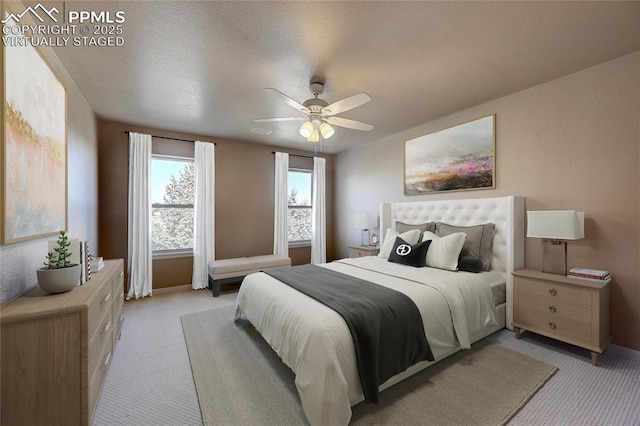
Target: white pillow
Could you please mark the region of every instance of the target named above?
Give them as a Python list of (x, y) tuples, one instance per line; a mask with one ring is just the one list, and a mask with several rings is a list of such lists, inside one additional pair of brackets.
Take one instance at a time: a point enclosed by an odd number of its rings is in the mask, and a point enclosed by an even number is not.
[(466, 234), (462, 232), (453, 233), (444, 237), (440, 237), (429, 231), (424, 231), (423, 241), (432, 240), (426, 255), (426, 265), (430, 267), (454, 271), (458, 270), (458, 259), (466, 238)]
[(421, 231), (418, 229), (413, 229), (400, 234), (396, 231), (390, 228), (388, 228), (386, 232), (384, 240), (378, 256), (388, 259), (392, 249), (394, 245), (395, 240), (398, 236), (410, 245), (414, 245), (420, 241)]

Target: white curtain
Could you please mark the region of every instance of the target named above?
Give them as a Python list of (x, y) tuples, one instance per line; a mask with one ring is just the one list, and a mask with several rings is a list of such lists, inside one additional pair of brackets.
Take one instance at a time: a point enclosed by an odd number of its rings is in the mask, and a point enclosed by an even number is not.
[(127, 299), (144, 297), (152, 295), (152, 252), (151, 229), (151, 207), (150, 184), (152, 141), (151, 135), (129, 132), (129, 171), (128, 194), (128, 290)]
[(324, 158), (314, 157), (313, 189), (312, 218), (311, 264), (320, 264), (326, 262), (326, 205), (325, 200), (326, 196), (325, 183), (325, 177), (326, 161)]
[(289, 164), (289, 157), (288, 153), (275, 152), (275, 203), (274, 214), (274, 255), (288, 256), (288, 226), (287, 222), (288, 210), (288, 192), (287, 180)]
[(214, 248), (215, 200), (215, 144), (195, 141), (195, 163), (194, 167), (195, 179), (194, 225), (193, 262), (192, 288), (196, 290), (208, 287), (208, 263), (215, 258)]

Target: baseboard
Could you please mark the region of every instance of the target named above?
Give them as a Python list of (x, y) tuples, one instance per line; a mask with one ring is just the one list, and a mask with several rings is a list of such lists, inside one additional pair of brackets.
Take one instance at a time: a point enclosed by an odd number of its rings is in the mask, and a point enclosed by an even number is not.
[(628, 348), (613, 344), (610, 344), (607, 349), (607, 351), (611, 351), (612, 354), (629, 359), (640, 362), (640, 351), (638, 351)]
[(177, 292), (182, 291), (190, 290), (192, 289), (192, 285), (190, 284), (186, 284), (188, 285), (183, 285), (167, 287), (155, 289), (153, 289), (153, 294), (160, 294)]

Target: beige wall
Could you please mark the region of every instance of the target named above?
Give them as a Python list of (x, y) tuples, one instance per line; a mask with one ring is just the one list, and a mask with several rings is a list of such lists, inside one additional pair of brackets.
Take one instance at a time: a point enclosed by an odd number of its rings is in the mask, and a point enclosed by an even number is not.
[[(91, 249), (94, 254), (98, 244), (97, 148), (96, 120), (91, 108), (75, 84), (50, 48), (41, 48), (41, 52), (67, 90), (67, 118), (68, 184), (67, 190), (68, 222), (68, 232), (70, 236), (87, 239)], [(51, 237), (0, 246), (0, 303), (5, 303), (37, 285), (36, 270), (42, 266), (48, 250), (47, 241), (56, 237)], [(4, 57), (4, 45), (0, 44), (0, 59)], [(0, 69), (3, 74), (5, 69), (0, 62)], [(0, 98), (4, 99), (4, 94)]]
[[(611, 285), (611, 328), (613, 343), (640, 351), (640, 125), (640, 52), (632, 54), (503, 98), (477, 106), (338, 155), (336, 161), (336, 254), (347, 257), (349, 245), (360, 241), (360, 231), (353, 226), (355, 213), (363, 210), (377, 216), (382, 201), (407, 201), (516, 195), (525, 196), (527, 210), (581, 209), (585, 211), (585, 239), (569, 243), (568, 256), (569, 267), (577, 266), (609, 270), (613, 277)], [(403, 196), (403, 169), (404, 141), (492, 113), (496, 114), (497, 185), (495, 189), (414, 196)], [(541, 269), (541, 240), (528, 238), (526, 242), (526, 267)]]
[[(217, 259), (268, 254), (273, 252), (274, 159), (272, 152), (277, 149), (271, 146), (252, 144), (209, 137), (173, 132), (99, 120), (99, 148), (100, 254), (106, 258), (127, 258), (127, 207), (128, 139), (125, 130), (183, 139), (216, 142), (216, 191), (215, 250)], [(192, 257), (185, 258), (154, 260), (153, 265), (153, 289), (190, 284), (192, 271)], [(333, 208), (333, 155), (323, 155), (327, 160), (327, 245), (332, 248), (333, 222), (331, 213)], [(163, 152), (187, 155), (193, 152), (193, 143), (154, 139), (154, 146), (161, 142)], [(289, 249), (293, 264), (309, 263), (310, 251), (308, 247)], [(312, 167), (312, 160), (291, 157), (290, 164), (297, 167)], [(309, 156), (308, 152), (285, 150), (293, 154)], [(333, 252), (328, 249), (327, 258), (334, 259)]]

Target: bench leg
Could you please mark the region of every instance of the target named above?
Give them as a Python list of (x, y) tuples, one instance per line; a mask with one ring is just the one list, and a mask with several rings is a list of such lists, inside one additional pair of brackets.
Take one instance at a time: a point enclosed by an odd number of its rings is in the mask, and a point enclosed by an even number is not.
[(209, 288), (212, 290), (213, 296), (213, 297), (217, 297), (220, 295), (221, 287), (221, 282), (218, 280), (214, 280), (209, 276), (208, 280), (209, 284)]

